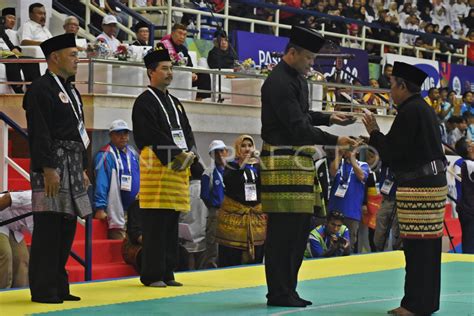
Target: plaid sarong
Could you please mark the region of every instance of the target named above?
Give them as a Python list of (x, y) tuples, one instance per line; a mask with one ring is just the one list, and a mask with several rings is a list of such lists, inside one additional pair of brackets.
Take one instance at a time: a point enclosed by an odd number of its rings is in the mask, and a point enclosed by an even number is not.
[(397, 211), (401, 238), (416, 239), (425, 239), (438, 238), (443, 235), (443, 224), (446, 200), (447, 196), (447, 186), (442, 187), (427, 187), (421, 188), (401, 187), (397, 187), (396, 198)]
[(53, 198), (45, 196), (44, 178), (42, 173), (32, 172), (31, 175), (32, 199), (32, 210), (35, 212), (54, 212), (67, 214), (83, 218), (92, 213), (92, 210), (87, 192), (83, 182), (83, 161), (84, 147), (82, 143), (73, 141), (55, 140), (52, 147), (55, 161), (57, 166), (57, 171), (60, 177), (60, 187), (58, 195)]
[(319, 200), (316, 195), (320, 194), (315, 187), (315, 182), (316, 172), (313, 157), (316, 152), (314, 146), (274, 146), (264, 143), (261, 155), (261, 194), (262, 208), (264, 212), (273, 213), (308, 213), (312, 214)]

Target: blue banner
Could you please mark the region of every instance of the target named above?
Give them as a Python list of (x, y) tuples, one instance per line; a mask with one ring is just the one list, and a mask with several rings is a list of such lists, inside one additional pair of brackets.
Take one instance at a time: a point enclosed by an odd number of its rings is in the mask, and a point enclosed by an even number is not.
[(454, 90), (457, 95), (461, 95), (467, 91), (474, 91), (474, 67), (467, 66), (454, 64), (449, 64), (441, 61), (440, 66), (440, 75), (443, 81), (443, 86), (447, 86), (450, 90)]
[[(236, 31), (234, 37), (238, 56), (241, 61), (250, 58), (255, 61), (256, 65), (261, 66), (273, 63), (278, 63), (281, 59), (278, 57), (272, 56), (272, 52), (283, 53), (286, 46), (289, 40), (287, 37), (279, 37), (271, 35), (246, 32), (244, 31)], [(354, 55), (354, 58), (343, 61), (343, 76), (348, 82), (353, 83), (354, 78), (357, 78), (363, 85), (367, 85), (369, 77), (368, 60), (368, 53), (364, 50), (345, 48), (341, 46), (341, 53)], [(320, 60), (316, 60), (315, 70), (323, 73), (327, 77), (335, 72), (336, 59), (324, 59)]]

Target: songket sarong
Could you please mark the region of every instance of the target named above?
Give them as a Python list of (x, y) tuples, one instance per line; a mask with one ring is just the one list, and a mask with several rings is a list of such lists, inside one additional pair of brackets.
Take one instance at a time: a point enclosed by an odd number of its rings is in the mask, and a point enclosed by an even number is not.
[(316, 189), (315, 182), (316, 172), (313, 157), (316, 151), (314, 146), (274, 146), (264, 143), (261, 155), (261, 199), (263, 212), (274, 213), (313, 213), (315, 207), (321, 207), (320, 192)]
[(447, 195), (447, 186), (441, 187), (430, 187), (422, 188), (398, 187), (396, 194), (396, 204), (401, 238), (416, 239), (432, 239), (441, 237), (443, 234), (443, 225), (445, 206)]
[(140, 154), (140, 189), (139, 193), (140, 197), (140, 209), (169, 209), (184, 212), (190, 211), (190, 201), (189, 184), (190, 168), (180, 171), (173, 171), (170, 166), (163, 165), (150, 147), (145, 147)]
[(255, 259), (254, 247), (259, 246), (264, 244), (266, 233), (267, 216), (262, 212), (261, 203), (254, 206), (248, 206), (240, 203), (226, 196), (225, 196), (220, 209), (218, 210), (217, 215), (216, 242), (224, 246), (240, 249), (248, 251), (251, 259)]
[(54, 197), (47, 197), (45, 193), (44, 178), (43, 173), (31, 172), (32, 202), (32, 210), (35, 212), (54, 212), (67, 214), (83, 218), (92, 213), (92, 210), (89, 198), (87, 194), (87, 190), (84, 185), (83, 164), (84, 147), (82, 143), (73, 141), (55, 140), (52, 146), (54, 156), (53, 159), (58, 167), (56, 169), (60, 178), (60, 187), (58, 195)]

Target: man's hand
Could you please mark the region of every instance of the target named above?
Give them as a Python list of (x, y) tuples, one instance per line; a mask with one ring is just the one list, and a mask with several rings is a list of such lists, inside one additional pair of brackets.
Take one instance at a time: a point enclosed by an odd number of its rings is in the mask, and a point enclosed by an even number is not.
[(380, 129), (378, 125), (374, 114), (366, 109), (363, 109), (364, 113), (364, 115), (362, 119), (363, 122), (369, 135), (374, 131), (380, 131)]
[(344, 136), (339, 136), (337, 141), (337, 145), (339, 148), (340, 149), (350, 149), (350, 147), (354, 147), (358, 144), (357, 141), (351, 138)]
[(17, 57), (21, 55), (21, 52), (16, 48), (12, 49), (11, 52), (15, 54), (16, 58)]
[(174, 157), (176, 158), (172, 161), (172, 163), (171, 168), (175, 171), (180, 171), (184, 170), (190, 166), (193, 162), (195, 157), (196, 157), (194, 153), (192, 152), (184, 152), (184, 151)]
[(60, 186), (60, 178), (55, 168), (44, 168), (43, 171), (44, 182), (45, 188), (45, 193), (47, 197), (54, 197), (58, 194)]
[(198, 75), (196, 73), (192, 73), (192, 82), (194, 82), (198, 79)]
[(333, 124), (344, 126), (346, 126), (354, 123), (357, 119), (353, 116), (340, 113), (335, 113), (330, 116), (330, 123)]
[(83, 174), (84, 180), (83, 178), (84, 189), (85, 187), (86, 191), (91, 184), (90, 180), (85, 170), (84, 169)]

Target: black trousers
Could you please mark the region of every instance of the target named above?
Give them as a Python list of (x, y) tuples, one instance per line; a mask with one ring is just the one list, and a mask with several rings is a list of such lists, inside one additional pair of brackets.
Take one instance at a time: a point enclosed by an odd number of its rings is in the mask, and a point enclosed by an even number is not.
[[(32, 81), (41, 76), (40, 70), (39, 68), (39, 64), (35, 63), (16, 64), (12, 63), (5, 63), (6, 72), (6, 76), (8, 81), (14, 81), (18, 82), (25, 81)], [(15, 93), (24, 93), (23, 89), (23, 85), (20, 84), (16, 85), (10, 85), (12, 89), (13, 89)], [(22, 71), (24, 76), (24, 80), (22, 79), (20, 71)], [(30, 58), (28, 57), (18, 57), (24, 59)], [(15, 59), (15, 56), (11, 56), (10, 59)]]
[(174, 280), (174, 272), (178, 265), (178, 222), (180, 213), (174, 210), (160, 209), (141, 209), (142, 219), (142, 231), (143, 245), (142, 252), (141, 275), (140, 280), (145, 285), (149, 285), (154, 282), (159, 281), (167, 281)]
[(30, 255), (29, 270), (29, 284), (32, 297), (41, 299), (44, 298), (63, 297), (69, 294), (69, 285), (67, 272), (65, 266), (68, 259), (74, 238), (76, 229), (76, 217), (58, 213), (41, 213), (37, 212), (33, 214), (34, 226)]
[(298, 271), (301, 265), (309, 234), (311, 214), (295, 213), (268, 213), (267, 236), (265, 246), (265, 269), (268, 291), (267, 300), (277, 301), (289, 297), (299, 296), (296, 291)]
[(219, 259), (218, 264), (219, 267), (224, 267), (235, 266), (245, 264), (255, 264), (262, 263), (263, 261), (264, 250), (264, 246), (254, 246), (255, 258), (253, 261), (243, 263), (243, 258), (244, 250), (239, 249), (225, 246), (219, 245), (218, 256)]
[(429, 315), (439, 310), (441, 278), (441, 238), (435, 239), (403, 239), (404, 250), (406, 263), (405, 294), (401, 302), (401, 306), (418, 315)]

